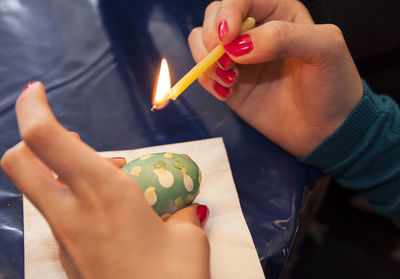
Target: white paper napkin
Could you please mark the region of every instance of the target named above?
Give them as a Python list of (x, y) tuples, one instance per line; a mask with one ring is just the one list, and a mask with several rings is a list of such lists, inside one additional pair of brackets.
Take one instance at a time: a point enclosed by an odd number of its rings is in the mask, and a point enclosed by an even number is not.
[[(207, 205), (210, 210), (210, 216), (204, 228), (209, 240), (211, 249), (211, 278), (216, 279), (228, 278), (230, 279), (265, 278), (248, 228), (242, 213), (224, 144), (221, 137), (210, 139), (158, 146), (132, 150), (105, 152), (99, 153), (105, 157), (114, 157), (123, 156), (129, 161), (147, 153), (165, 152), (182, 153), (188, 154), (198, 165), (202, 171), (203, 178), (199, 194), (195, 201)], [(56, 279), (67, 278), (59, 262), (58, 247), (49, 227), (45, 220), (32, 204), (24, 196), (24, 231), (25, 253), (25, 279)]]

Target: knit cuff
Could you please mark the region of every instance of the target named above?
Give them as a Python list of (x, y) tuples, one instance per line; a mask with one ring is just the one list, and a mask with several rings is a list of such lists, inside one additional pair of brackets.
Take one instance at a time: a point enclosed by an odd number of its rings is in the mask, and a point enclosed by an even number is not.
[(361, 100), (339, 128), (330, 136), (326, 139), (306, 157), (298, 159), (299, 161), (316, 167), (321, 169), (325, 172), (334, 176), (329, 170), (346, 159), (358, 145), (363, 137), (367, 134), (370, 127), (376, 120), (379, 116), (379, 112), (374, 103), (375, 95), (363, 80), (363, 95)]

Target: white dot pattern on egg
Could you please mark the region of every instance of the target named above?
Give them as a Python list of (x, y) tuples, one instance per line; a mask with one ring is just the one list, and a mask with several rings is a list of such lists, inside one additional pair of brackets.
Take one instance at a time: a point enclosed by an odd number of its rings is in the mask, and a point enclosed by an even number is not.
[(167, 214), (172, 214), (176, 211), (192, 203), (198, 193), (201, 179), (201, 173), (199, 168), (193, 160), (187, 154), (179, 154), (168, 152), (162, 153), (146, 154), (136, 159), (131, 161), (122, 168), (123, 171), (130, 175), (144, 192), (144, 196), (147, 201), (161, 217)]
[(164, 157), (167, 158), (172, 158), (173, 156), (173, 154), (169, 152), (165, 152), (167, 153), (164, 153)]
[(157, 196), (155, 192), (155, 187), (151, 187), (147, 188), (144, 192), (144, 195), (147, 201), (150, 205), (154, 205), (157, 201)]
[(151, 154), (145, 154), (141, 156), (140, 159), (141, 160), (145, 160), (151, 157)]
[(162, 187), (167, 188), (171, 187), (174, 183), (174, 177), (171, 172), (168, 171), (163, 168), (158, 168), (153, 170), (153, 172), (157, 175), (159, 183)]
[(142, 169), (140, 166), (135, 166), (135, 167), (131, 169), (130, 174), (134, 176), (139, 175), (141, 173)]
[(185, 187), (189, 193), (191, 190), (192, 192), (194, 184), (192, 178), (189, 176), (185, 174), (184, 176), (183, 174), (184, 183)]

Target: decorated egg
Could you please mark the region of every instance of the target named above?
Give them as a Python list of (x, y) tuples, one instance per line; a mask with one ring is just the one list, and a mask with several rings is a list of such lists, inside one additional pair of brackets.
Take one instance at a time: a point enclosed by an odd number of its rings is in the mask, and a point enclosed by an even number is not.
[(134, 179), (143, 191), (146, 200), (160, 216), (167, 216), (184, 207), (191, 204), (198, 193), (201, 180), (201, 171), (197, 165), (187, 154), (163, 153), (146, 154), (126, 164), (122, 169)]

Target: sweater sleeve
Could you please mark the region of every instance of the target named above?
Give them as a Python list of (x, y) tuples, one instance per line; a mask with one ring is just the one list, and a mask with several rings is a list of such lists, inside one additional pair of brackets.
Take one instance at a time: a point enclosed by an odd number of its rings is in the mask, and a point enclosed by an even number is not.
[(364, 88), (363, 96), (360, 102), (340, 127), (329, 137), (307, 156), (298, 160), (316, 167), (335, 178), (340, 185), (359, 191), (369, 200), (376, 212), (389, 218), (400, 228), (400, 111), (398, 106), (389, 96), (375, 95), (364, 81)]

